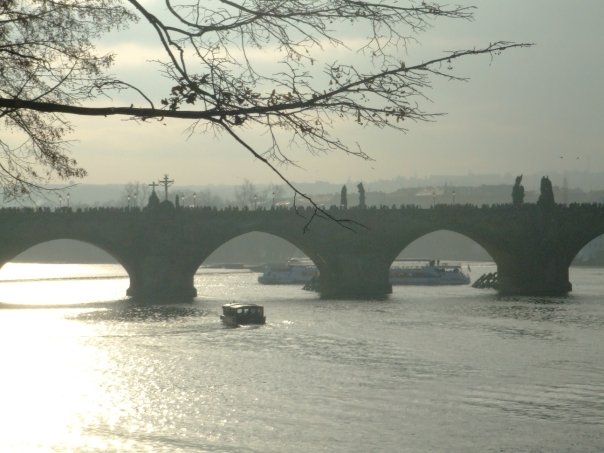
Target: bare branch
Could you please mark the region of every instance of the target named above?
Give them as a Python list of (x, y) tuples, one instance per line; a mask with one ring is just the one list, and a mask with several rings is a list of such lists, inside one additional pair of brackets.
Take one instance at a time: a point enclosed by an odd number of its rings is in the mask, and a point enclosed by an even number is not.
[[(466, 80), (448, 69), (452, 61), (473, 56), (495, 56), (509, 49), (527, 47), (531, 44), (500, 41), (476, 48), (450, 51), (420, 63), (405, 62), (407, 46), (417, 40), (417, 33), (428, 30), (437, 19), (473, 20), (473, 8), (425, 2), (386, 0), (372, 1), (350, 0), (164, 0), (164, 9), (156, 11), (140, 0), (126, 0), (134, 13), (122, 8), (120, 0), (55, 0), (51, 2), (22, 2), (6, 0), (0, 6), (0, 118), (25, 141), (13, 147), (0, 140), (4, 154), (0, 173), (14, 180), (17, 187), (24, 187), (22, 181), (42, 179), (35, 166), (40, 166), (51, 176), (66, 178), (85, 176), (85, 171), (66, 155), (66, 142), (63, 138), (71, 129), (64, 118), (73, 115), (105, 117), (119, 115), (136, 119), (171, 118), (189, 121), (188, 133), (204, 129), (225, 130), (236, 142), (264, 164), (315, 209), (306, 227), (317, 217), (336, 220), (291, 183), (276, 164), (296, 165), (288, 156), (288, 149), (301, 149), (314, 154), (336, 151), (369, 160), (370, 156), (356, 144), (334, 134), (337, 122), (357, 123), (358, 127), (390, 128), (405, 133), (410, 122), (433, 121), (440, 114), (423, 110), (433, 79)], [(157, 73), (171, 81), (171, 89), (158, 99), (131, 82), (119, 80), (104, 73), (113, 61), (113, 55), (96, 55), (92, 39), (123, 25), (137, 18), (152, 29), (163, 54)], [(115, 105), (110, 93), (129, 89), (142, 98), (136, 105)], [(245, 134), (260, 130), (266, 133), (268, 144), (262, 153), (253, 148)], [(270, 52), (277, 65), (265, 63), (257, 57)], [(101, 107), (89, 103), (103, 97), (112, 101)], [(338, 221), (349, 227), (354, 223), (342, 218)], [(333, 49), (338, 52), (338, 61), (331, 57)]]
[(365, 226), (351, 219), (342, 219), (336, 218), (322, 208), (308, 195), (302, 192), (292, 183), (268, 160), (256, 151), (251, 146), (235, 133), (229, 125), (223, 123), (219, 123), (233, 139), (250, 152), (254, 157), (262, 162), (266, 165), (289, 187), (293, 190), (295, 195), (299, 196), (307, 200), (313, 207), (313, 214), (305, 225), (304, 227), (304, 231), (308, 231), (311, 223), (315, 217), (324, 218), (338, 223), (351, 231), (355, 231), (351, 225), (366, 228)]

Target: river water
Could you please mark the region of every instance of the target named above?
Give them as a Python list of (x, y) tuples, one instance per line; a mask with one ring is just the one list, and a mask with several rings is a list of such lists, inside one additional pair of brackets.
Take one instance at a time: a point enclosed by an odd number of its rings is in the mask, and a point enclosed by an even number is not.
[[(324, 301), (294, 286), (263, 286), (256, 283), (257, 273), (202, 270), (195, 279), (200, 296), (191, 304), (152, 307), (134, 306), (122, 300), (129, 283), (120, 265), (41, 265), (8, 263), (0, 273), (0, 357), (0, 451), (264, 452), (596, 452), (604, 449), (604, 268), (571, 268), (575, 291), (567, 298), (498, 298), (493, 291), (459, 287), (396, 287), (391, 297), (381, 301)], [(222, 304), (233, 300), (264, 304), (268, 323), (260, 327), (224, 328), (219, 319)], [(472, 263), (473, 279), (494, 267), (488, 264)]]

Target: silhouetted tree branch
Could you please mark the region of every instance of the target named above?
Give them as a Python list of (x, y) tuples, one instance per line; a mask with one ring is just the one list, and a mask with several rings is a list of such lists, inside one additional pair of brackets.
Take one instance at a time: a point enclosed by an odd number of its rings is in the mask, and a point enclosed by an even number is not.
[(103, 33), (116, 29), (136, 18), (122, 6), (118, 0), (30, 0), (3, 0), (0, 4), (0, 97), (5, 101), (0, 109), (0, 116), (4, 131), (16, 132), (12, 136), (0, 135), (0, 183), (6, 196), (16, 196), (39, 188), (53, 176), (61, 179), (80, 178), (87, 174), (68, 154), (64, 136), (72, 129), (61, 113), (60, 109), (41, 109), (22, 107), (17, 103), (23, 101), (60, 106), (72, 106), (95, 97), (95, 87), (108, 81), (104, 72), (113, 62), (113, 55), (96, 55), (92, 41)]
[[(412, 64), (405, 61), (407, 44), (439, 18), (472, 20), (472, 8), (411, 1), (380, 0), (373, 2), (353, 0), (318, 1), (312, 0), (221, 0), (184, 2), (165, 0), (166, 12), (157, 15), (136, 0), (127, 0), (135, 13), (128, 12), (115, 0), (93, 0), (79, 3), (75, 1), (33, 2), (37, 7), (25, 8), (11, 0), (0, 11), (0, 23), (7, 18), (10, 32), (0, 32), (0, 57), (9, 69), (0, 71), (0, 116), (26, 135), (34, 159), (60, 177), (81, 177), (86, 173), (65, 155), (63, 138), (69, 127), (64, 115), (127, 116), (142, 120), (157, 118), (173, 118), (193, 121), (191, 132), (199, 125), (225, 132), (254, 156), (267, 165), (298, 195), (308, 200), (316, 209), (315, 214), (332, 219), (331, 215), (317, 206), (310, 197), (298, 190), (276, 166), (289, 162), (287, 147), (298, 147), (312, 153), (338, 151), (369, 159), (365, 152), (333, 134), (335, 122), (352, 121), (363, 127), (391, 128), (404, 132), (408, 121), (430, 121), (437, 115), (423, 110), (420, 105), (435, 76), (457, 79), (450, 67), (455, 60), (476, 55), (496, 55), (506, 50), (530, 45), (501, 41), (478, 48), (453, 51), (427, 61)], [(111, 63), (111, 56), (94, 57), (89, 41), (101, 32), (133, 19), (133, 13), (153, 29), (165, 56), (159, 63), (159, 72), (173, 82), (171, 90), (158, 98), (155, 93), (146, 93), (132, 83), (104, 76), (102, 71)], [(75, 28), (78, 39), (51, 51), (72, 56), (55, 68), (58, 58), (37, 43), (46, 33), (59, 43), (67, 37), (50, 29), (62, 14)], [(18, 165), (13, 157), (18, 149), (0, 141), (4, 154), (4, 186), (7, 175), (14, 178), (13, 186), (25, 190), (24, 182), (38, 175)], [(134, 89), (146, 105), (124, 105), (92, 106), (88, 101), (115, 90)], [(263, 150), (255, 149), (243, 135), (268, 131), (269, 142)], [(23, 31), (41, 24), (33, 39), (16, 39)], [(259, 51), (269, 53), (278, 63), (270, 64), (259, 60)], [(94, 16), (97, 21), (77, 20), (77, 14)], [(17, 76), (21, 65), (28, 67), (27, 76)], [(56, 5), (47, 12), (46, 3)], [(330, 54), (339, 51), (337, 59)]]

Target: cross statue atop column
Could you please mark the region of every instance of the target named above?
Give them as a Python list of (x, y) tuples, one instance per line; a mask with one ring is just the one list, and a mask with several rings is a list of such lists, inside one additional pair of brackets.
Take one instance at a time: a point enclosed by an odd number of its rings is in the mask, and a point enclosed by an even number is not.
[(152, 183), (148, 185), (148, 186), (152, 187), (152, 191), (155, 192), (155, 189), (159, 184), (155, 182), (152, 182)]
[(168, 187), (174, 183), (174, 180), (169, 180), (168, 176), (169, 175), (165, 174), (163, 179), (159, 181), (160, 183), (164, 185), (165, 195), (165, 200), (169, 199), (168, 198)]

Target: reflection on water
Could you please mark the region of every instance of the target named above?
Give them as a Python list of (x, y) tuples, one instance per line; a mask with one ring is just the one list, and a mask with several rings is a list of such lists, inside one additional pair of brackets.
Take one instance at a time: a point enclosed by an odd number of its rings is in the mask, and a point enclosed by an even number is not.
[(174, 320), (178, 321), (185, 318), (207, 316), (209, 313), (198, 306), (176, 305), (131, 306), (128, 300), (123, 302), (107, 305), (105, 310), (89, 311), (77, 314), (73, 319), (92, 322), (110, 321), (121, 322), (162, 322)]
[[(4, 268), (0, 272), (0, 301), (14, 303), (22, 301), (38, 308), (0, 309), (0, 427), (0, 451), (103, 451), (358, 452), (598, 451), (604, 443), (604, 302), (604, 282), (596, 270), (571, 270), (575, 291), (568, 299), (498, 298), (494, 292), (466, 287), (397, 287), (390, 299), (379, 301), (328, 301), (293, 286), (265, 287), (256, 283), (256, 273), (202, 271), (194, 278), (200, 297), (189, 304), (145, 307), (122, 300), (129, 282), (118, 267), (86, 266), (71, 273), (61, 264), (47, 275), (24, 272), (30, 280), (18, 282), (18, 269)], [(262, 327), (226, 329), (219, 320), (221, 305), (234, 300), (264, 304), (268, 323)], [(45, 309), (42, 304), (67, 304), (72, 305)], [(82, 280), (85, 270), (96, 278)]]
[(0, 451), (64, 451), (82, 446), (82, 441), (91, 446), (108, 446), (107, 440), (84, 433), (85, 427), (99, 419), (109, 419), (114, 415), (111, 409), (106, 407), (108, 352), (86, 341), (99, 333), (95, 326), (71, 322), (65, 319), (62, 312), (54, 310), (2, 310), (1, 315), (0, 340), (2, 344), (2, 372), (0, 376), (0, 399), (2, 406), (0, 413), (0, 423), (2, 427)]
[(0, 273), (0, 282), (7, 281), (22, 281), (26, 280), (33, 281), (39, 280), (60, 279), (65, 280), (83, 278), (89, 279), (98, 278), (126, 278), (127, 274), (122, 266), (113, 264), (80, 264), (18, 263), (9, 262), (2, 266)]
[(112, 301), (124, 298), (129, 285), (128, 279), (104, 279), (101, 285), (93, 280), (73, 280), (41, 281), (29, 282), (25, 284), (21, 282), (0, 283), (0, 301), (7, 304), (34, 305), (73, 305), (90, 303), (102, 301)]
[(128, 275), (121, 266), (112, 264), (51, 264), (29, 263), (7, 263), (0, 269), (0, 303), (5, 304), (28, 305), (63, 305), (82, 304), (117, 300), (125, 298), (129, 283)]

